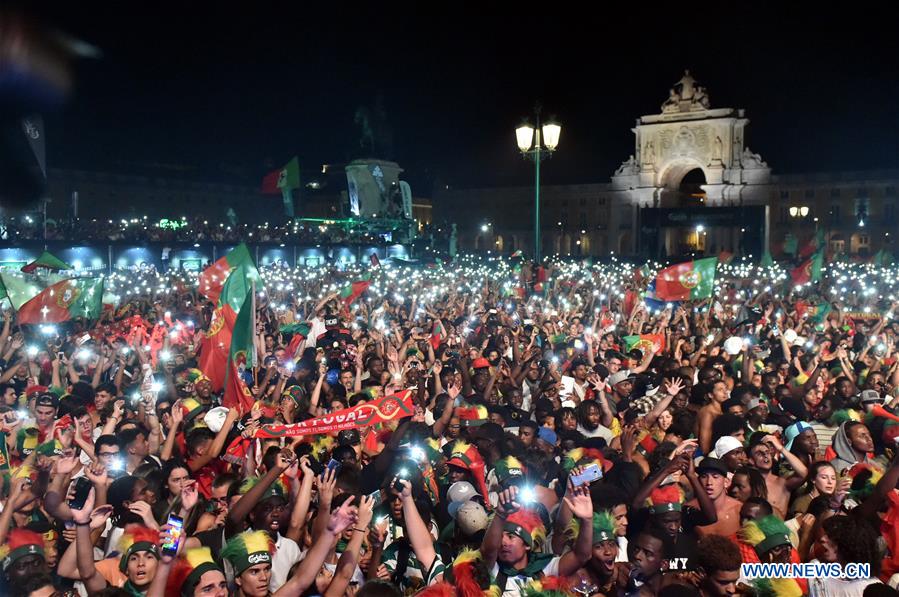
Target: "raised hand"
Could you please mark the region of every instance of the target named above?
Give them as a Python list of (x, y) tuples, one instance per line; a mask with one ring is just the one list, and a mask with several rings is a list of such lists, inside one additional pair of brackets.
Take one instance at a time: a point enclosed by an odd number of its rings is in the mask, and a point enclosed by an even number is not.
[[(90, 523), (95, 501), (95, 489), (91, 488), (82, 508), (78, 509), (70, 508), (74, 522), (77, 524), (85, 524)], [(74, 488), (73, 486), (69, 492), (69, 498), (71, 498)]]
[(111, 484), (106, 467), (99, 463), (94, 462), (91, 466), (85, 468), (85, 477), (94, 484), (95, 488), (103, 485)]
[(153, 515), (150, 505), (144, 501), (140, 500), (140, 501), (131, 502), (128, 508), (131, 512), (139, 516), (149, 528), (158, 529), (159, 527)]
[(322, 504), (330, 506), (336, 485), (336, 475), (335, 471), (326, 469), (321, 477), (316, 477), (316, 482), (318, 489), (320, 507)]
[(74, 450), (66, 450), (61, 457), (58, 458), (54, 463), (54, 473), (62, 475), (67, 475), (72, 473), (79, 463), (79, 459)]
[(364, 495), (361, 498), (358, 510), (358, 520), (357, 524), (358, 528), (367, 528), (372, 519), (374, 510), (374, 498)]
[(680, 377), (666, 380), (665, 388), (667, 393), (672, 397), (676, 395), (683, 390), (684, 386), (683, 380)]
[(90, 529), (94, 530), (105, 527), (107, 521), (112, 514), (114, 509), (112, 505), (106, 504), (96, 508), (91, 512), (90, 519)]
[(564, 502), (575, 516), (582, 521), (592, 521), (593, 513), (593, 505), (589, 490), (588, 484), (576, 488), (570, 481), (567, 495), (563, 498)]
[(339, 534), (356, 523), (359, 518), (358, 509), (350, 504), (355, 497), (349, 495), (342, 505), (332, 512), (328, 521), (327, 530), (332, 533)]
[(199, 499), (197, 481), (190, 481), (189, 483), (182, 487), (181, 498), (182, 506), (185, 511), (189, 511), (198, 503)]
[(518, 487), (513, 486), (508, 489), (501, 491), (498, 497), (498, 507), (497, 511), (503, 518), (521, 509), (521, 504), (517, 500)]

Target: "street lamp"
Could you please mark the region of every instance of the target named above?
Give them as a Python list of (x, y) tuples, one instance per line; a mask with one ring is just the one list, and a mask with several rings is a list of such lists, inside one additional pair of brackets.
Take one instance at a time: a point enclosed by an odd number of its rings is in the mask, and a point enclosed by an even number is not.
[(809, 208), (806, 206), (791, 206), (789, 209), (790, 216), (795, 218), (800, 217), (804, 218), (808, 216), (809, 212)]
[(542, 124), (540, 118), (541, 107), (539, 103), (535, 106), (535, 116), (536, 128), (526, 122), (516, 129), (516, 142), (523, 157), (532, 159), (535, 165), (535, 183), (534, 248), (535, 262), (539, 263), (541, 258), (540, 227), (540, 162), (545, 158), (551, 156), (558, 146), (561, 132), (561, 125), (551, 120)]

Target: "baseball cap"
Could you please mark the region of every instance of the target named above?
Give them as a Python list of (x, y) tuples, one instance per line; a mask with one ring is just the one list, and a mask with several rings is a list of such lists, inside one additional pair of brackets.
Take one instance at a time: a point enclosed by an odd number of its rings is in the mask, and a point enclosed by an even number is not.
[(632, 377), (629, 370), (620, 370), (609, 377), (608, 383), (610, 386), (614, 386)]
[(471, 536), (487, 528), (488, 520), (487, 513), (483, 505), (473, 501), (468, 501), (461, 504), (457, 509), (454, 516), (456, 525), (465, 536)]
[(37, 397), (36, 406), (50, 406), (54, 408), (58, 408), (59, 404), (59, 400), (54, 394), (48, 393), (44, 393)]
[(743, 448), (743, 444), (736, 438), (730, 435), (726, 435), (719, 438), (716, 442), (711, 456), (719, 459), (722, 458), (729, 453), (739, 448)]
[(337, 438), (339, 446), (352, 446), (360, 444), (361, 442), (359, 431), (355, 429), (347, 429), (339, 432)]
[(748, 401), (747, 406), (747, 411), (750, 411), (758, 407), (763, 404), (767, 405), (767, 402), (763, 399), (759, 397), (754, 397)]
[(553, 430), (546, 427), (540, 427), (537, 434), (538, 439), (539, 439), (554, 446), (556, 445), (558, 439), (557, 434)]
[(451, 502), (463, 503), (469, 501), (474, 496), (479, 495), (472, 484), (466, 481), (459, 481), (451, 484), (447, 492), (447, 499)]
[(472, 364), (472, 368), (476, 370), (480, 369), (489, 368), (490, 364), (486, 358), (480, 357), (475, 359)]
[(790, 425), (784, 430), (784, 436), (785, 440), (784, 446), (787, 450), (791, 449), (794, 439), (804, 432), (804, 431), (812, 429), (811, 425), (803, 421), (798, 421)]
[(863, 404), (879, 404), (884, 402), (884, 398), (880, 394), (879, 392), (873, 389), (865, 389), (860, 394), (860, 402)]
[(729, 471), (724, 462), (715, 457), (707, 456), (696, 467), (697, 474), (701, 474), (704, 472), (716, 472), (726, 477)]

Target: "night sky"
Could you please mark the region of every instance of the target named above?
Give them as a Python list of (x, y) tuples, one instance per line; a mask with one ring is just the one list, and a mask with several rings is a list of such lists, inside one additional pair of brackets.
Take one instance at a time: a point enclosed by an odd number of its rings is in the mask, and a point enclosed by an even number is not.
[[(892, 16), (851, 4), (852, 14), (828, 14), (814, 18), (782, 9), (747, 9), (736, 13), (717, 6), (713, 15), (685, 8), (685, 16), (670, 16), (668, 7), (689, 4), (624, 3), (615, 10), (598, 3), (590, 9), (545, 4), (546, 11), (525, 13), (523, 3), (485, 12), (484, 4), (426, 4), (387, 8), (385, 3), (365, 3), (365, 8), (311, 8), (308, 3), (258, 5), (241, 12), (210, 2), (191, 7), (133, 9), (128, 2), (91, 9), (53, 7), (38, 14), (100, 48), (104, 58), (77, 63), (76, 91), (66, 110), (48, 119), (49, 166), (132, 172), (156, 164), (185, 166), (189, 176), (257, 184), (265, 172), (298, 155), (304, 171), (313, 172), (323, 163), (343, 163), (354, 156), (359, 130), (352, 123), (358, 105), (373, 105), (379, 93), (394, 135), (395, 156), (417, 196), (430, 194), (435, 184), (457, 187), (530, 184), (532, 171), (517, 154), (513, 131), (538, 98), (563, 126), (560, 150), (543, 172), (547, 183), (603, 182), (634, 149), (630, 128), (638, 115), (655, 113), (686, 67), (709, 91), (713, 107), (744, 107), (750, 120), (746, 141), (777, 173), (899, 168), (899, 46)], [(827, 11), (823, 3), (805, 5), (807, 10)], [(712, 3), (692, 3), (704, 10), (712, 11)]]

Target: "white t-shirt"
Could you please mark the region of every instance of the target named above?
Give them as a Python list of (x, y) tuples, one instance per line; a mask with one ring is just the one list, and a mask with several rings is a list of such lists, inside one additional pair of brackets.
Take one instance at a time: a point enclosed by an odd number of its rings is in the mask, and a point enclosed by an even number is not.
[(294, 564), (301, 560), (301, 551), (296, 542), (291, 539), (281, 536), (279, 533), (275, 545), (276, 551), (272, 561), (272, 574), (270, 582), (270, 590), (274, 592), (287, 582), (290, 571)]
[(867, 586), (880, 583), (879, 579), (863, 579), (853, 580), (826, 578), (819, 578), (809, 579), (809, 593), (810, 597), (862, 597), (864, 591)]

